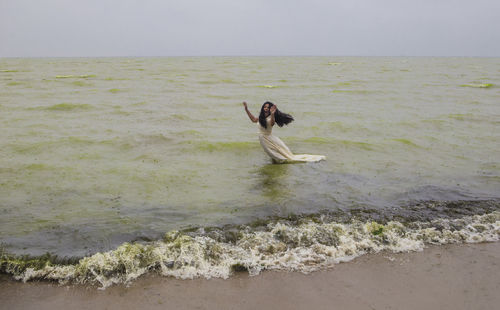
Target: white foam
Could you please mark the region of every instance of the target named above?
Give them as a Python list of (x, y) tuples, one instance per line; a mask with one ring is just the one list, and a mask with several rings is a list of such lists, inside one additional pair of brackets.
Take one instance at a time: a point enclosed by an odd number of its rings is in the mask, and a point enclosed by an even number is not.
[(191, 279), (199, 277), (212, 278), (228, 278), (233, 272), (233, 266), (241, 266), (247, 269), (250, 275), (257, 275), (263, 270), (275, 270), (298, 271), (306, 273), (331, 266), (337, 263), (349, 261), (363, 254), (383, 251), (396, 252), (421, 251), (428, 244), (466, 243), (489, 242), (498, 241), (500, 234), (500, 212), (451, 220), (440, 219), (430, 222), (418, 222), (407, 225), (397, 222), (390, 222), (385, 225), (374, 222), (365, 223), (354, 221), (347, 224), (309, 222), (295, 226), (285, 223), (270, 223), (265, 231), (253, 231), (247, 227), (239, 232), (240, 238), (234, 243), (219, 242), (205, 235), (191, 237), (178, 232), (169, 232), (164, 239), (147, 245), (126, 243), (114, 250), (84, 258), (77, 265), (67, 266), (48, 265), (38, 270), (29, 268), (14, 277), (19, 280), (44, 279), (56, 280), (65, 283), (71, 281), (79, 283), (97, 283), (104, 288), (114, 284), (122, 283), (126, 284), (151, 270), (155, 270), (162, 275), (175, 277), (181, 279)]

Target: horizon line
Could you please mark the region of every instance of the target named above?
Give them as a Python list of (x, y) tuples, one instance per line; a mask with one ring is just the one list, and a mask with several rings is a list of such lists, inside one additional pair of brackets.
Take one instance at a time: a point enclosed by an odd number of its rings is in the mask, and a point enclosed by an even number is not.
[(46, 58), (170, 58), (181, 58), (183, 57), (190, 58), (219, 57), (372, 57), (376, 58), (393, 57), (424, 58), (499, 58), (500, 56), (470, 55), (313, 55), (309, 54), (299, 55), (279, 55), (275, 54), (263, 55), (226, 55), (222, 54), (218, 55), (210, 55), (205, 55), (123, 55), (101, 56), (86, 56), (82, 55), (78, 56), (7, 56), (0, 56), (0, 59), (15, 58), (39, 58), (37, 59)]

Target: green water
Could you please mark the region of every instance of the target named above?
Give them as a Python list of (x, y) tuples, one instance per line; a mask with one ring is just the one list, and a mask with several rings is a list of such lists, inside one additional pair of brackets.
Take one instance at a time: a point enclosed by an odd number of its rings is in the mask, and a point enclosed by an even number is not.
[[(379, 210), (394, 208), (420, 200), (500, 199), (500, 58), (456, 58), (210, 57), (190, 58), (0, 59), (0, 242), (8, 252), (34, 254), (49, 252), (64, 255), (83, 255), (113, 248), (125, 241), (158, 239), (167, 231), (189, 227), (244, 223), (261, 218), (361, 207)], [(272, 130), (295, 152), (327, 155), (327, 160), (320, 163), (273, 165), (259, 145), (257, 126), (248, 120), (240, 102), (247, 101), (254, 116), (266, 100), (274, 102), (283, 111), (294, 115), (295, 121), (288, 126)]]

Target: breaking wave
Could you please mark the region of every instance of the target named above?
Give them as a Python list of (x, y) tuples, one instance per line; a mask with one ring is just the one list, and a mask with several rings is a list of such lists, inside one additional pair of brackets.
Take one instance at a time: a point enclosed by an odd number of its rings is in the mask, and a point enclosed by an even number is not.
[(251, 275), (256, 275), (265, 270), (297, 271), (306, 273), (329, 267), (337, 263), (349, 261), (361, 255), (383, 251), (397, 252), (420, 251), (428, 244), (470, 243), (498, 241), (500, 236), (500, 204), (496, 201), (475, 202), (430, 202), (416, 205), (401, 212), (372, 214), (364, 209), (342, 214), (331, 214), (327, 213), (262, 220), (245, 225), (210, 228), (199, 228), (181, 231), (171, 231), (165, 234), (163, 239), (146, 243), (124, 243), (114, 250), (78, 259), (59, 259), (48, 254), (40, 257), (17, 257), (3, 252), (0, 259), (0, 272), (11, 274), (15, 279), (25, 281), (39, 279), (56, 281), (60, 283), (74, 283), (98, 285), (104, 288), (114, 284), (126, 284), (147, 273), (152, 272), (181, 279), (204, 278), (227, 278), (235, 272), (246, 271)]

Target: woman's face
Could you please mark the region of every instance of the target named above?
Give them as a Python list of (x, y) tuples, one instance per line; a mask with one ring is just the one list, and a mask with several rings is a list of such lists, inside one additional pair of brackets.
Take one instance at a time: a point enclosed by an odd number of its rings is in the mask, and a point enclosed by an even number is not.
[(269, 104), (265, 104), (263, 109), (266, 114), (268, 114), (270, 109)]

